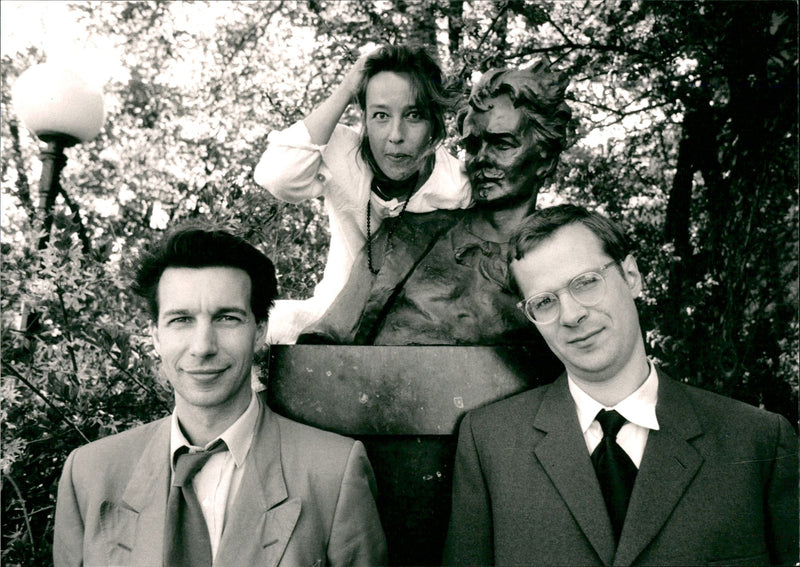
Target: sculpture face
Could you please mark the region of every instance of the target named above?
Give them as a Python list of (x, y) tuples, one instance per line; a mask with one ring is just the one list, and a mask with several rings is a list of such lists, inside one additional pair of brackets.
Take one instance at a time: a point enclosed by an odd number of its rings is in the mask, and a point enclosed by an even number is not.
[(538, 189), (541, 183), (538, 172), (539, 159), (535, 135), (526, 127), (527, 119), (521, 110), (515, 108), (511, 99), (506, 93), (487, 100), (487, 109), (484, 113), (470, 108), (462, 127), (462, 139), (466, 152), (466, 169), (472, 186), (473, 196), (477, 204), (512, 205), (530, 198)]

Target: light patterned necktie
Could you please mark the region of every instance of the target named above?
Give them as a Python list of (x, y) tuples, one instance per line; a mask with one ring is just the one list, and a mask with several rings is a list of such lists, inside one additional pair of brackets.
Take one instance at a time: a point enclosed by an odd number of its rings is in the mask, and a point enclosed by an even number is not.
[(227, 450), (227, 447), (223, 441), (219, 442), (207, 450), (190, 454), (185, 446), (178, 450), (168, 499), (165, 530), (164, 549), (164, 563), (166, 567), (211, 567), (213, 559), (209, 534), (203, 513), (191, 483), (194, 476), (214, 454)]

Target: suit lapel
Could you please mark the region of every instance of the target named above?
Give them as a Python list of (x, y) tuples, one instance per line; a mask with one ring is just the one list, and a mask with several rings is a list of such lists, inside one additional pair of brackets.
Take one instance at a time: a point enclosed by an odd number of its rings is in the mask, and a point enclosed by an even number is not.
[(614, 556), (614, 539), (602, 495), (579, 424), (575, 407), (569, 391), (566, 376), (562, 375), (547, 391), (534, 421), (534, 426), (547, 434), (534, 449), (537, 458), (555, 486), (581, 529), (605, 565), (610, 565)]
[(614, 563), (618, 565), (631, 565), (659, 532), (702, 464), (703, 458), (688, 441), (702, 434), (701, 426), (689, 402), (680, 386), (660, 371), (657, 410), (660, 431), (650, 431), (640, 469), (638, 473)]
[(140, 565), (160, 565), (163, 560), (163, 535), (165, 520), (165, 509), (168, 496), (170, 470), (169, 465), (169, 451), (170, 419), (165, 417), (157, 426), (150, 440), (136, 464), (122, 496), (122, 506), (115, 506), (110, 503), (104, 503), (101, 512), (101, 526), (110, 545), (109, 550), (113, 563), (115, 554), (122, 553), (121, 558), (130, 554), (123, 564)]
[(301, 508), (300, 498), (289, 499), (281, 465), (281, 441), (279, 425), (275, 416), (259, 398), (260, 410), (260, 423), (253, 440), (251, 448), (246, 459), (245, 470), (232, 508), (233, 512), (226, 523), (215, 562), (219, 565), (258, 565), (273, 567), (280, 561), (300, 514)]

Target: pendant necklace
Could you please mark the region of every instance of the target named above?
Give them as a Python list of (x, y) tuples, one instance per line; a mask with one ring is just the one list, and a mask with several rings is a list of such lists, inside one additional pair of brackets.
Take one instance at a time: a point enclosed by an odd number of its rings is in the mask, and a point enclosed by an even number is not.
[[(374, 275), (378, 274), (379, 270), (374, 269), (372, 257), (371, 235), (371, 197), (367, 202), (366, 218), (367, 238), (368, 267), (370, 272)], [(404, 213), (416, 188), (416, 182), (409, 192), (407, 198), (403, 204), (401, 210), (392, 226), (388, 232), (386, 241), (387, 249), (392, 236), (399, 223), (400, 219)], [(375, 184), (378, 193), (381, 194), (383, 193), (379, 186)]]

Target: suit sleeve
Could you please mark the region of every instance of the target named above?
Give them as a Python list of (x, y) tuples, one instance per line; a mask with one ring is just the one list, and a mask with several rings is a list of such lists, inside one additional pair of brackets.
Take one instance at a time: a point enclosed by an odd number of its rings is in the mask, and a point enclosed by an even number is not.
[(56, 505), (54, 533), (53, 553), (54, 567), (78, 567), (83, 565), (83, 553), (84, 525), (73, 483), (72, 472), (76, 452), (74, 450), (69, 456), (66, 462), (59, 482)]
[(373, 472), (364, 447), (360, 441), (354, 441), (348, 457), (335, 511), (328, 550), (328, 557), (331, 567), (346, 566), (355, 566), (372, 567), (387, 564), (387, 553), (386, 542), (375, 501), (376, 493), (376, 484)]
[(796, 434), (787, 420), (783, 416), (778, 416), (779, 428), (774, 465), (767, 488), (767, 525), (772, 563), (783, 565), (795, 565), (798, 561), (798, 442)]
[(492, 520), (490, 500), (473, 434), (471, 416), (467, 414), (460, 425), (454, 471), (452, 495), (452, 505), (448, 531), (445, 543), (443, 562), (446, 565), (490, 565), (494, 563), (492, 539)]

